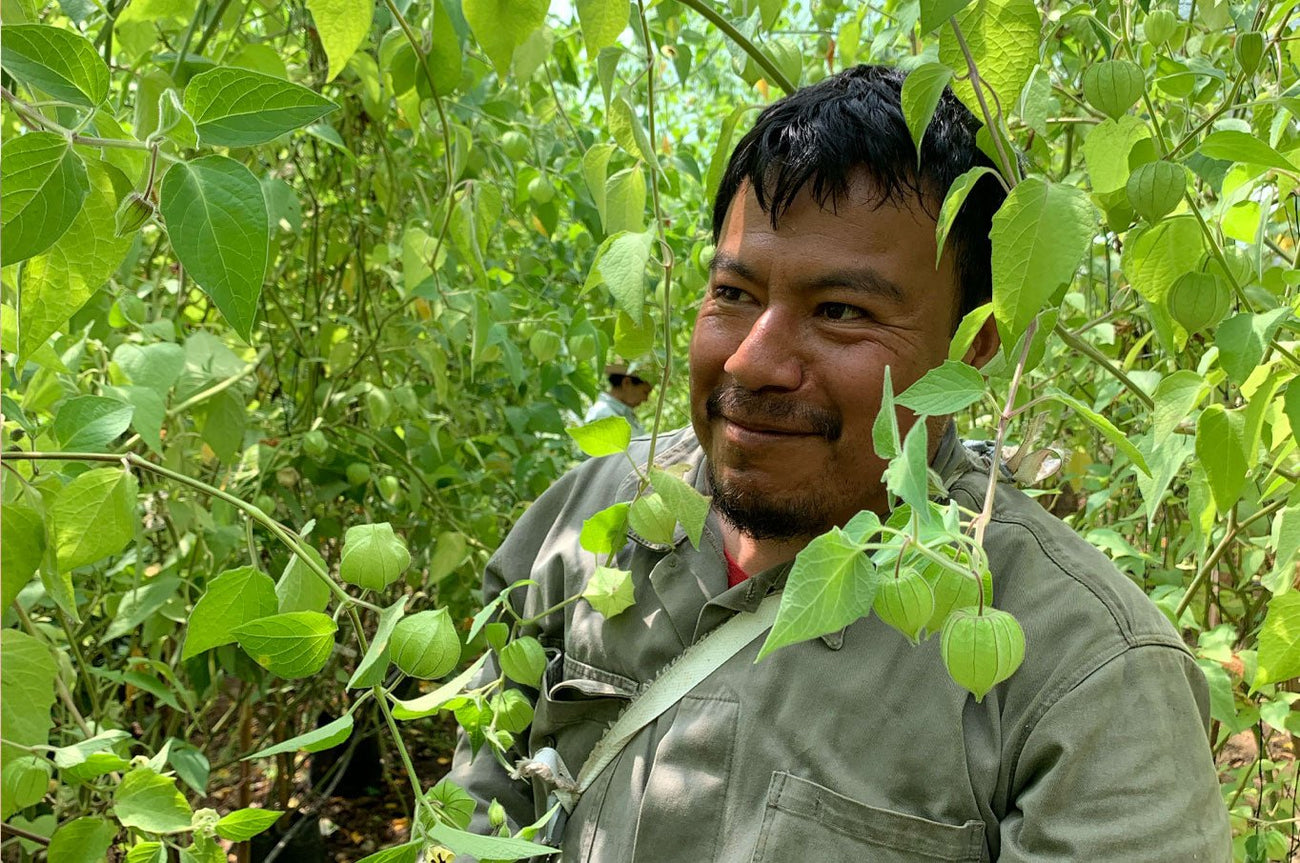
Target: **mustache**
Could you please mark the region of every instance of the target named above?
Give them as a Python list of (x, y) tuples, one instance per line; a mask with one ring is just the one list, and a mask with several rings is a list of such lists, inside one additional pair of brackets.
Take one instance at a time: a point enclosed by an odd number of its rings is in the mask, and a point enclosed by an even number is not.
[(796, 401), (787, 396), (755, 392), (733, 384), (715, 389), (706, 400), (707, 415), (710, 420), (726, 417), (741, 423), (769, 424), (781, 427), (795, 427), (809, 430), (834, 443), (842, 435), (842, 421), (838, 413), (825, 408)]

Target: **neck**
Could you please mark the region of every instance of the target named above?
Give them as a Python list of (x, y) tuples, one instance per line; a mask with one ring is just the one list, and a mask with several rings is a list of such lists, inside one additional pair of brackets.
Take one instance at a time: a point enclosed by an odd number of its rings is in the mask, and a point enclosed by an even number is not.
[(744, 533), (724, 518), (720, 518), (725, 550), (747, 574), (756, 574), (777, 565), (791, 561), (811, 540), (807, 537), (784, 540), (756, 539)]

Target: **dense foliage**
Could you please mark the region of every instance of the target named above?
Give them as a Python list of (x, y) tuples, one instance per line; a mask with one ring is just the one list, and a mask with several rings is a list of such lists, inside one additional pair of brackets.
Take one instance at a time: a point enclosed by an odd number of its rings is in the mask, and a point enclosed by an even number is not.
[[(412, 840), (382, 858), (409, 861), (430, 845), (489, 859), (518, 859), (537, 850), (526, 838), (469, 836), (465, 795), (414, 771), (398, 725), (449, 710), (489, 758), (529, 724), (532, 708), (515, 688), (464, 689), (482, 653), (495, 650), (510, 680), (536, 682), (540, 649), (475, 595), (485, 561), (522, 509), (582, 453), (619, 452), (627, 439), (618, 422), (566, 435), (601, 386), (602, 365), (616, 354), (661, 377), (652, 408), (658, 430), (685, 423), (685, 343), (710, 254), (710, 200), (737, 129), (780, 93), (861, 61), (898, 63), (911, 72), (903, 101), (916, 138), (948, 82), (986, 123), (985, 146), (1010, 194), (994, 225), (994, 297), (957, 331), (953, 356), (992, 313), (1006, 349), (982, 374), (953, 361), (897, 398), (920, 413), (957, 412), (965, 436), (996, 439), (1016, 477), (1143, 587), (1186, 636), (1211, 684), (1214, 751), (1244, 731), (1257, 738), (1256, 758), (1222, 773), (1240, 860), (1288, 860), (1296, 846), (1293, 760), (1274, 758), (1300, 724), (1288, 682), (1300, 674), (1300, 491), (1296, 236), (1300, 226), (1300, 35), (1295, 2), (915, 0), (868, 6), (829, 0), (574, 0), (305, 0), (4, 0), (0, 244), (3, 284), (3, 811), (6, 853), (51, 859), (208, 860), (270, 826), (288, 804), (297, 755), (343, 744), (362, 728), (390, 731), (414, 808)], [(929, 506), (923, 440), (882, 423), (877, 440), (901, 506), (886, 525), (866, 517), (817, 541), (800, 561), (766, 651), (875, 612), (913, 638), (944, 629), (944, 652), (980, 650), (982, 626), (1005, 647), (1026, 649), (1015, 621), (986, 608), (979, 516)], [(681, 524), (696, 536), (706, 507), (675, 475), (649, 470), (638, 501), (593, 520), (582, 544), (596, 554), (619, 545), (629, 518), (647, 537)], [(243, 799), (234, 811), (194, 809), (216, 778), (255, 766), (275, 779), (271, 799)], [(606, 567), (581, 601), (616, 615), (630, 594), (625, 573)], [(1004, 651), (963, 684), (978, 696), (1015, 669)], [(942, 230), (970, 183), (958, 182), (939, 218)]]

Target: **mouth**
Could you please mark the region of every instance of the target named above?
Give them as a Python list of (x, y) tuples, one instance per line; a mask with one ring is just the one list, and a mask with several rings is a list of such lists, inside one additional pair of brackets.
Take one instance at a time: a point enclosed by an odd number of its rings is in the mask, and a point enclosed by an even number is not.
[(805, 428), (782, 426), (756, 420), (741, 419), (724, 415), (720, 417), (726, 425), (726, 430), (729, 437), (757, 438), (778, 440), (822, 436), (818, 432)]

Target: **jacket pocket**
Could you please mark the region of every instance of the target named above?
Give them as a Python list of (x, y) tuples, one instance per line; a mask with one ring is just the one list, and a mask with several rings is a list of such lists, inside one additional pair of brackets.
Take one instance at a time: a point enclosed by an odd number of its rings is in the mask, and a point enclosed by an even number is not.
[(984, 859), (984, 822), (969, 821), (959, 827), (863, 804), (810, 781), (782, 772), (773, 772), (767, 805), (752, 863), (787, 863), (794, 860), (843, 861), (854, 863), (913, 863), (917, 861), (957, 861), (961, 863), (976, 863)]
[(591, 669), (596, 674), (585, 674), (561, 653), (556, 653), (549, 660), (536, 705), (530, 743), (533, 752), (544, 746), (554, 746), (575, 778), (586, 758), (609, 724), (613, 722), (627, 705), (636, 692), (600, 679), (599, 669)]

